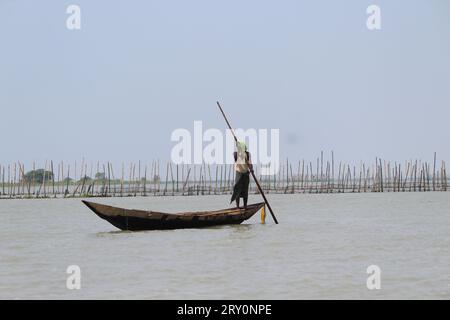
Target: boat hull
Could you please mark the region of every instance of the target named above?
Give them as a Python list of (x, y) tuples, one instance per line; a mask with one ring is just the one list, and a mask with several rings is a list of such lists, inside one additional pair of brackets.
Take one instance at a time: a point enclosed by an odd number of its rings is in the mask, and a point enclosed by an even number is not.
[(251, 217), (263, 207), (265, 203), (258, 203), (247, 206), (247, 209), (239, 208), (233, 208), (215, 211), (199, 212), (188, 212), (175, 214), (151, 211), (128, 209), (120, 208), (87, 201), (81, 201), (101, 218), (107, 221), (119, 229), (132, 231), (153, 230), (162, 230), (192, 228), (201, 228), (215, 226), (234, 224), (239, 224)]

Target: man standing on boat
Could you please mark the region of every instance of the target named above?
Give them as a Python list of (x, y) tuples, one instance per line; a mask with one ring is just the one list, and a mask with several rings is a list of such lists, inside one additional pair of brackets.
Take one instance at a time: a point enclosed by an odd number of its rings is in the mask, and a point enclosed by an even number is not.
[(236, 201), (236, 205), (239, 209), (240, 198), (243, 198), (244, 206), (245, 210), (247, 207), (248, 193), (250, 177), (250, 174), (253, 170), (253, 166), (251, 162), (251, 156), (247, 149), (247, 145), (243, 142), (236, 142), (237, 151), (234, 152), (235, 170), (236, 175), (234, 188), (232, 197), (230, 202)]

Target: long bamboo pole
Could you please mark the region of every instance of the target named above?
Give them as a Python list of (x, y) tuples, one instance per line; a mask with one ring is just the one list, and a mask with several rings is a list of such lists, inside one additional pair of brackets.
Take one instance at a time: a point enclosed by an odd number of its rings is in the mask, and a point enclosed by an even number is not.
[[(275, 223), (278, 224), (278, 222), (268, 201), (266, 198), (264, 193), (259, 183), (259, 182), (254, 173), (252, 169), (250, 172), (254, 180), (256, 185), (262, 196), (265, 202), (268, 207), (272, 217)], [(217, 104), (229, 128), (233, 135), (235, 142), (237, 142), (237, 138), (225, 114), (219, 102), (217, 100)]]

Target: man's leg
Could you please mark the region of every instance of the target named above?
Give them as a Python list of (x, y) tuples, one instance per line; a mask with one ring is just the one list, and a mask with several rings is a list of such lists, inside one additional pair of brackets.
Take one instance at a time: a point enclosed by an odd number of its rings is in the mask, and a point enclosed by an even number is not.
[(240, 198), (238, 198), (240, 197), (236, 198), (236, 207), (239, 208)]
[(244, 197), (244, 207), (246, 210), (247, 206), (247, 202), (248, 198), (246, 197)]

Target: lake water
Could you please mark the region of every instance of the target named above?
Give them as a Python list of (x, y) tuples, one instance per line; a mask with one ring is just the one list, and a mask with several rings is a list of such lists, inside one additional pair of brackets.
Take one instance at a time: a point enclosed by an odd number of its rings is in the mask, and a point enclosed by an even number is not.
[[(361, 299), (393, 299), (397, 298), (450, 299), (450, 193), (444, 192), (415, 193), (288, 195), (268, 195), (280, 224), (274, 225), (268, 211), (265, 225), (261, 225), (259, 213), (242, 225), (167, 231), (121, 232), (86, 208), (79, 199), (0, 200), (0, 299), (7, 299), (212, 299)], [(171, 212), (227, 208), (229, 196), (204, 196), (200, 197), (161, 197), (96, 199), (92, 201), (133, 208), (150, 209)], [(81, 290), (66, 289), (67, 270), (68, 265), (78, 265), (81, 269)], [(381, 270), (381, 290), (369, 290), (366, 285), (368, 265), (377, 265)], [(252, 202), (261, 201), (257, 195), (251, 195)]]

